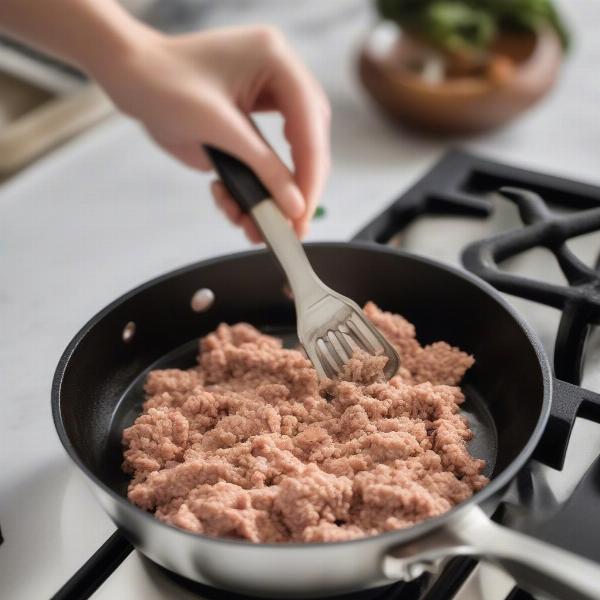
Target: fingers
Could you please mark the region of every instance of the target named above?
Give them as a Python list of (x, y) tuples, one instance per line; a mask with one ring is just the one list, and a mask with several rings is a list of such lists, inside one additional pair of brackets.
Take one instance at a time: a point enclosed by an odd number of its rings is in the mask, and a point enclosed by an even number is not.
[[(248, 239), (253, 243), (259, 243), (263, 241), (263, 237), (252, 218), (248, 215), (242, 212), (238, 205), (231, 196), (223, 183), (219, 180), (214, 180), (211, 184), (211, 191), (216, 205), (234, 225), (242, 227)], [(300, 222), (294, 223), (290, 222), (299, 237), (305, 237), (308, 227)]]
[(240, 112), (236, 106), (230, 104), (219, 107), (218, 122), (213, 125), (210, 143), (235, 156), (251, 168), (267, 188), (286, 216), (294, 220), (299, 219), (305, 214), (306, 206), (303, 196), (290, 171), (255, 129), (247, 116)]
[(244, 214), (240, 220), (240, 224), (245, 232), (246, 236), (251, 243), (257, 244), (263, 241), (262, 235), (261, 235), (254, 222), (248, 214)]
[[(279, 95), (277, 100), (279, 109), (285, 114), (287, 135), (292, 147), (292, 156), (295, 167), (295, 176), (286, 166), (254, 128), (248, 118), (235, 107), (222, 107), (222, 125), (213, 144), (232, 154), (244, 162), (253, 170), (269, 191), (286, 216), (292, 220), (297, 234), (302, 238), (306, 235), (309, 222), (313, 214), (329, 168), (329, 116), (319, 96), (297, 101), (282, 100), (283, 95)], [(273, 92), (281, 89), (275, 85)]]
[(225, 187), (221, 181), (213, 181), (211, 184), (211, 191), (218, 207), (224, 212), (227, 217), (233, 224), (238, 225), (240, 224), (241, 218), (243, 213), (237, 204), (229, 195)]
[(329, 171), (330, 159), (329, 137), (330, 121), (330, 111), (327, 98), (317, 82), (290, 50), (278, 58), (275, 71), (265, 90), (266, 97), (272, 99), (275, 108), (281, 112), (285, 120), (285, 134), (290, 144), (295, 170), (295, 179), (306, 201), (307, 209), (301, 220), (304, 229), (313, 214), (324, 186)]

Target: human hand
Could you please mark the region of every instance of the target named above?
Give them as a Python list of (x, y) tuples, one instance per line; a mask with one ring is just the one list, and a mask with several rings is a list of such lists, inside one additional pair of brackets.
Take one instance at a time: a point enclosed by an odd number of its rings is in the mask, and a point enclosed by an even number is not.
[[(140, 30), (132, 51), (117, 65), (106, 60), (89, 69), (121, 110), (140, 121), (158, 144), (183, 163), (203, 171), (210, 170), (212, 166), (201, 145), (213, 145), (235, 156), (248, 165), (261, 179), (301, 238), (306, 233), (329, 169), (329, 127), (330, 111), (328, 101), (319, 84), (276, 30), (265, 27), (242, 27), (220, 29), (169, 38), (151, 30)], [(280, 111), (285, 121), (284, 133), (290, 145), (294, 169), (293, 174), (254, 129), (248, 117), (253, 111)], [(219, 180), (210, 186), (216, 203), (232, 222), (242, 226), (251, 242), (259, 242), (261, 237), (250, 217), (242, 212)]]

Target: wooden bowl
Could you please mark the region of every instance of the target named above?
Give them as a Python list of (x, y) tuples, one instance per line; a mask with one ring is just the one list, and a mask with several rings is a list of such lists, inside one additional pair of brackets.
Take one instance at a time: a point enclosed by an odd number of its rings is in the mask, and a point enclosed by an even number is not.
[(537, 33), (506, 33), (499, 36), (492, 54), (501, 59), (489, 68), (498, 72), (479, 74), (459, 74), (431, 83), (409, 66), (422, 46), (396, 28), (396, 40), (389, 41), (389, 28), (387, 48), (378, 47), (369, 40), (364, 44), (359, 56), (359, 75), (364, 86), (379, 106), (395, 120), (405, 125), (439, 134), (465, 134), (479, 132), (500, 126), (515, 118), (539, 100), (551, 89), (557, 78), (563, 57), (560, 41), (552, 30), (547, 29)]

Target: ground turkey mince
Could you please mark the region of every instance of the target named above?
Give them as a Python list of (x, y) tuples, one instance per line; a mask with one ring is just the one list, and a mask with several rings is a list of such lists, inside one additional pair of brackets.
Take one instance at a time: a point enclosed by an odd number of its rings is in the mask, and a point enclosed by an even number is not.
[(125, 471), (132, 474), (128, 495), (130, 500), (162, 521), (193, 532), (256, 542), (341, 541), (406, 527), (446, 511), (481, 488), (489, 481), (481, 473), (485, 463), (471, 456), (466, 445), (473, 435), (458, 409), (464, 398), (458, 385), (473, 358), (441, 341), (422, 348), (416, 339), (414, 327), (401, 316), (385, 313), (370, 302), (364, 309), (368, 317), (398, 349), (402, 366), (397, 376), (386, 383), (382, 371), (386, 358), (354, 355), (339, 381), (320, 382), (311, 364), (299, 351), (283, 349), (280, 340), (262, 334), (249, 324), (223, 325), (201, 340), (197, 367), (189, 370), (155, 370), (148, 375), (143, 414), (123, 433)]

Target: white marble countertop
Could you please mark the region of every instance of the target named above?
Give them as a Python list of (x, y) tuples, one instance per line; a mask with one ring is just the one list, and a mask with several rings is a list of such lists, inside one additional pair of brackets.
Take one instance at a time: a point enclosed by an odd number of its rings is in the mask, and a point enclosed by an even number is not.
[[(114, 529), (77, 478), (58, 441), (51, 419), (49, 396), (52, 375), (61, 352), (79, 327), (92, 315), (121, 293), (160, 273), (209, 256), (226, 254), (248, 246), (241, 234), (228, 225), (212, 205), (207, 188), (208, 176), (183, 168), (151, 145), (137, 125), (122, 117), (116, 117), (55, 152), (0, 187), (0, 444), (6, 459), (0, 472), (0, 525), (6, 541), (0, 548), (0, 596), (14, 600), (50, 597)], [(392, 127), (376, 113), (361, 91), (354, 74), (354, 54), (372, 19), (366, 4), (360, 0), (313, 1), (293, 4), (268, 0), (249, 3), (231, 1), (207, 12), (205, 26), (237, 22), (271, 22), (281, 26), (327, 89), (333, 108), (333, 170), (324, 199), (328, 216), (314, 224), (309, 240), (347, 239), (430, 166), (450, 144), (458, 144), (501, 160), (600, 184), (600, 84), (597, 73), (600, 62), (600, 3), (587, 0), (563, 0), (564, 9), (576, 33), (576, 43), (556, 92), (526, 116), (505, 129), (481, 137), (443, 142), (423, 139)], [(266, 134), (282, 152), (284, 147), (278, 119), (266, 118), (260, 119)]]

